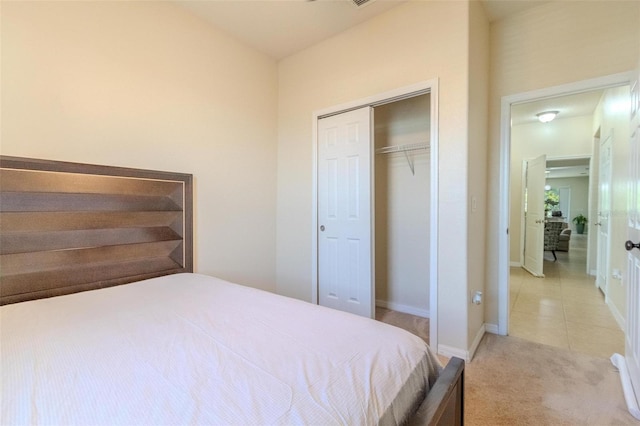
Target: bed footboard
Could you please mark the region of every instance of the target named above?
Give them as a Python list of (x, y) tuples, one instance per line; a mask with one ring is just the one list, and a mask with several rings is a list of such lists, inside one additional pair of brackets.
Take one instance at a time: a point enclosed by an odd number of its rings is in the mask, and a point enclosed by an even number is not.
[(463, 425), (464, 421), (463, 413), (464, 407), (464, 368), (465, 364), (464, 360), (453, 356), (445, 367), (434, 385), (414, 415), (409, 421), (408, 425)]

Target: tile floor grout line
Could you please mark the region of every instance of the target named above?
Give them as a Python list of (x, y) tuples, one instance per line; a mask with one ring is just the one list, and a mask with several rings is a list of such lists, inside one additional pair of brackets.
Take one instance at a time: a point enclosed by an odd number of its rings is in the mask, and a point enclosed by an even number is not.
[[(585, 261), (576, 261), (575, 256), (566, 255), (569, 259), (559, 258), (559, 262), (545, 261), (546, 277), (537, 282), (526, 279), (528, 272), (512, 273), (511, 278), (513, 283), (519, 287), (512, 293), (510, 319), (514, 313), (525, 324), (523, 329), (514, 320), (510, 320), (509, 334), (518, 337), (518, 332), (524, 333), (523, 338), (547, 344), (558, 347), (560, 341), (565, 342), (559, 347), (565, 347), (574, 352), (593, 354), (593, 341), (600, 339), (600, 342), (595, 344), (601, 356), (610, 350), (617, 340), (624, 342), (623, 334), (618, 327), (612, 329), (606, 326), (617, 325), (609, 309), (598, 295), (599, 289), (593, 283), (593, 277), (587, 273)], [(558, 306), (551, 303), (542, 303), (546, 300), (558, 300), (562, 315), (560, 319)], [(538, 318), (537, 324), (531, 324), (529, 318)], [(607, 331), (611, 331), (619, 336), (611, 338)], [(614, 322), (609, 322), (607, 312)], [(561, 262), (565, 260), (573, 263), (569, 264)], [(562, 336), (558, 341), (558, 331)], [(603, 305), (608, 309), (602, 312)], [(535, 285), (542, 285), (538, 288), (534, 288)], [(556, 326), (552, 326), (555, 318)], [(540, 315), (543, 310), (546, 315)], [(598, 346), (608, 346), (603, 349)]]

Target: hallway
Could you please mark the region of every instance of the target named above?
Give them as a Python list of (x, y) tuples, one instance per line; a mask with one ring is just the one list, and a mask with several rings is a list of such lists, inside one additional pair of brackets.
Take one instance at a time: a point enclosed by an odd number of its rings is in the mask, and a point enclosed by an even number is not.
[(556, 252), (559, 261), (554, 262), (551, 253), (545, 251), (544, 270), (545, 278), (535, 278), (522, 268), (512, 267), (510, 271), (510, 312), (509, 335), (593, 356), (608, 358), (614, 353), (624, 353), (624, 335), (604, 300), (604, 295), (594, 285), (595, 278), (586, 274), (586, 247), (587, 235), (578, 235), (572, 234), (569, 252)]

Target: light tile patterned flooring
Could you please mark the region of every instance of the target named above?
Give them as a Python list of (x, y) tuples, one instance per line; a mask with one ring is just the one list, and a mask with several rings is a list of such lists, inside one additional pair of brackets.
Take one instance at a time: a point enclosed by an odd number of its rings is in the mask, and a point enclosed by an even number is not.
[(544, 270), (545, 278), (536, 278), (521, 268), (511, 268), (510, 279), (510, 311), (509, 334), (528, 340), (595, 356), (608, 358), (614, 353), (624, 353), (624, 335), (606, 304), (602, 292), (594, 286), (595, 278), (586, 274), (586, 235), (572, 235), (571, 246), (569, 252), (556, 252), (559, 260), (555, 263), (550, 252), (545, 252)]

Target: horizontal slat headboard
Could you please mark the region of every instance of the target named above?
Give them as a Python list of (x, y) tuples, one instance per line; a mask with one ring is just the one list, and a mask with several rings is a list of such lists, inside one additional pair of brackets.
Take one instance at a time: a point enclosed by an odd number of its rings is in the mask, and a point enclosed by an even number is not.
[(174, 273), (193, 271), (193, 245), (192, 175), (187, 174), (0, 156), (0, 305), (106, 287)]

